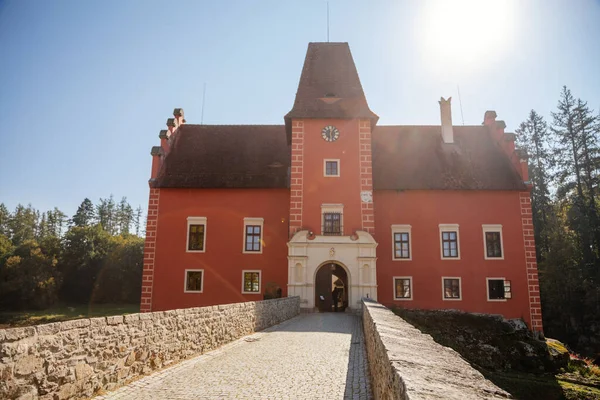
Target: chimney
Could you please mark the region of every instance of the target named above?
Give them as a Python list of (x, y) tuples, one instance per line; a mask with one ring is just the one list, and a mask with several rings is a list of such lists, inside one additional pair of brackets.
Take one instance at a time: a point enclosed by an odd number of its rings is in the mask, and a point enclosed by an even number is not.
[(489, 110), (485, 112), (484, 116), (484, 120), (483, 125), (487, 126), (491, 126), (496, 122), (496, 118), (497, 116), (496, 112), (492, 110)]
[(174, 115), (177, 126), (181, 126), (182, 125), (186, 122), (184, 118), (184, 112), (182, 108), (175, 108), (173, 114)]
[(451, 111), (451, 96), (446, 101), (442, 96), (439, 102), (440, 106), (441, 116), (441, 128), (442, 138), (445, 143), (454, 143), (453, 136), (453, 131)]
[(157, 177), (161, 162), (162, 154), (163, 156), (163, 151), (161, 147), (159, 146), (154, 146), (151, 150), (152, 161), (151, 178), (151, 179), (155, 179)]

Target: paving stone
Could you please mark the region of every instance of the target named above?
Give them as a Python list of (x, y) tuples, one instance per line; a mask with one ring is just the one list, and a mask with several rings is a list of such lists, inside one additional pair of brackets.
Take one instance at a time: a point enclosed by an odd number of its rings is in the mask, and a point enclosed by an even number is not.
[(372, 399), (361, 319), (354, 315), (342, 313), (313, 313), (299, 316), (261, 332), (243, 338), (213, 351), (163, 370), (102, 396), (97, 396), (96, 400), (128, 398), (133, 400), (142, 399), (344, 399)]

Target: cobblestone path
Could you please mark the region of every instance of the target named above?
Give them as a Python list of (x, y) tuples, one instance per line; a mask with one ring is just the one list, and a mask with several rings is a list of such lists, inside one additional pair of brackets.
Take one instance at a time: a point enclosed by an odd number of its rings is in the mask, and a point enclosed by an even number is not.
[(367, 362), (360, 317), (342, 313), (316, 313), (301, 315), (269, 329), (238, 340), (219, 349), (189, 360), (141, 379), (106, 395), (94, 399), (228, 399), (371, 399), (372, 395), (369, 383)]

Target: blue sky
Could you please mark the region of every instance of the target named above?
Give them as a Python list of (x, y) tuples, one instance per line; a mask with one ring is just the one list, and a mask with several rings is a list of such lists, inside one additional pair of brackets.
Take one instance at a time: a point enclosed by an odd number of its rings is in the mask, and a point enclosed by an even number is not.
[[(207, 83), (204, 124), (282, 124), (284, 114), (291, 109), (308, 41), (326, 41), (326, 0), (278, 1), (241, 1), (65, 0), (0, 0), (0, 197), (10, 209), (23, 202), (45, 211), (56, 206), (71, 216), (85, 197), (127, 196), (132, 206), (147, 206), (151, 146), (159, 144), (158, 134), (176, 106), (184, 108), (188, 123), (200, 123), (203, 85)], [(453, 3), (430, 1), (370, 1), (330, 0), (330, 40), (349, 42), (371, 109), (380, 116), (380, 124), (439, 124), (439, 96), (453, 96), (453, 124), (462, 124), (457, 92), (460, 87), (465, 124), (480, 124), (485, 110), (494, 109), (513, 131), (533, 107), (547, 118), (556, 105), (562, 85), (568, 85), (574, 95), (588, 101), (593, 110), (600, 108), (600, 1), (462, 1)]]

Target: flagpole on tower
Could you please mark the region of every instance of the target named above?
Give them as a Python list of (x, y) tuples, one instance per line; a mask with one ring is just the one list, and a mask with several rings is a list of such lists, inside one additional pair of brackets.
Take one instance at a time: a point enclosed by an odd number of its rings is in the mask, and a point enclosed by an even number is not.
[(202, 100), (201, 117), (201, 121), (200, 125), (203, 125), (204, 109), (205, 100), (206, 86), (206, 81), (203, 86), (203, 95)]
[(329, 2), (327, 2), (327, 42), (329, 42)]

